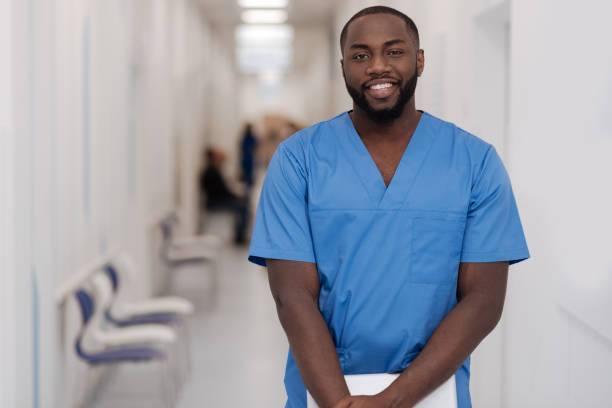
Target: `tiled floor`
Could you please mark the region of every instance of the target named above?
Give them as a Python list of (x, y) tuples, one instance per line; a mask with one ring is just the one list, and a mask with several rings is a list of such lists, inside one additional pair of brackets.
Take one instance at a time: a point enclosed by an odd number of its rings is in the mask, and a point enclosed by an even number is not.
[[(269, 292), (265, 270), (247, 261), (247, 248), (237, 248), (228, 244), (220, 255), (217, 274), (201, 266), (185, 268), (174, 271), (171, 292), (176, 295), (184, 296), (195, 304), (196, 312), (189, 320), (191, 342), (192, 370), (191, 376), (184, 385), (177, 404), (178, 408), (212, 407), (229, 408), (268, 408), (283, 407), (286, 399), (283, 383), (284, 368), (287, 351), (287, 341), (277, 318), (273, 300)], [(121, 388), (150, 390), (156, 387), (147, 387), (147, 382), (155, 381), (153, 368), (140, 368), (138, 372), (129, 368), (117, 371), (112, 382), (119, 383)], [(147, 402), (143, 399), (129, 401), (125, 400), (112, 402), (102, 392), (95, 406), (132, 407), (151, 407), (159, 405), (157, 397)], [(219, 216), (207, 221), (207, 230), (229, 239), (232, 220), (225, 216)]]
[[(269, 292), (265, 270), (247, 261), (247, 249), (228, 246), (221, 254), (216, 284), (208, 272), (197, 270), (178, 270), (174, 280), (174, 292), (185, 296), (193, 300), (198, 310), (191, 322), (193, 365), (192, 377), (184, 388), (178, 407), (182, 408), (203, 407), (239, 407), (262, 408), (283, 407), (286, 399), (282, 381), (287, 350), (287, 341), (277, 318), (273, 300)], [(216, 226), (214, 222), (207, 229), (229, 231), (229, 225), (223, 222)], [(227, 220), (221, 218), (213, 221)]]

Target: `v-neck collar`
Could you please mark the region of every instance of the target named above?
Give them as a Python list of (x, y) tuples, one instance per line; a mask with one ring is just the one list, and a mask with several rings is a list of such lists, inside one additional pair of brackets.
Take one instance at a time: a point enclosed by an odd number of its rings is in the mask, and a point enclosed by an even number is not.
[(436, 133), (430, 131), (431, 116), (422, 110), (422, 115), (405, 150), (388, 187), (384, 184), (384, 180), (371, 155), (356, 130), (348, 111), (343, 114), (345, 123), (347, 144), (354, 155), (353, 159), (349, 159), (368, 194), (379, 209), (388, 209), (400, 207), (406, 199), (409, 191), (428, 153)]

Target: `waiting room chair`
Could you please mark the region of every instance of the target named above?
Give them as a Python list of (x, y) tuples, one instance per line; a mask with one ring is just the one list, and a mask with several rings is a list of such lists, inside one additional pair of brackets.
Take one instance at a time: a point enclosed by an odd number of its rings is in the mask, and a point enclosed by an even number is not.
[(200, 262), (210, 262), (215, 264), (223, 244), (220, 238), (214, 235), (208, 234), (190, 236), (178, 238), (174, 236), (174, 229), (179, 221), (175, 213), (164, 219), (160, 225), (163, 243), (161, 255), (163, 260), (170, 266), (175, 266), (187, 263)]
[(189, 332), (185, 317), (193, 313), (194, 307), (189, 301), (179, 297), (158, 297), (135, 301), (127, 301), (119, 299), (119, 293), (123, 276), (128, 275), (134, 276), (132, 260), (126, 255), (121, 255), (111, 263), (105, 265), (104, 270), (112, 286), (113, 295), (109, 306), (105, 313), (107, 320), (118, 327), (126, 327), (150, 324), (157, 324), (170, 325), (178, 331), (178, 339), (174, 348), (178, 365), (177, 387), (178, 389), (191, 372), (190, 355), (190, 339)]
[[(75, 350), (78, 357), (88, 365), (85, 381), (85, 399), (84, 403), (87, 407), (91, 401), (89, 391), (92, 374), (101, 368), (114, 368), (120, 364), (156, 363), (158, 366), (159, 384), (152, 384), (152, 389), (140, 396), (143, 398), (152, 396), (161, 403), (163, 407), (168, 408), (172, 407), (174, 403), (174, 391), (171, 383), (167, 355), (162, 349), (149, 345), (142, 345), (104, 346), (98, 351), (89, 350), (83, 343), (93, 343), (90, 334), (92, 326), (92, 319), (96, 311), (93, 298), (85, 289), (78, 289), (75, 294), (81, 313), (82, 325), (75, 341)], [(161, 391), (161, 395), (156, 397), (157, 390)], [(93, 393), (93, 401), (97, 393)]]

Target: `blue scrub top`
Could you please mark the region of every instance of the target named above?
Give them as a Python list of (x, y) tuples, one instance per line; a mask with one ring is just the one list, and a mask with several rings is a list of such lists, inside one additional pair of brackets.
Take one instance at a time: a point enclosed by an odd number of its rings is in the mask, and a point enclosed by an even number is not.
[[(498, 155), (492, 146), (454, 125), (424, 112), (388, 187), (346, 113), (298, 132), (280, 145), (269, 166), (260, 199), (248, 260), (263, 266), (266, 258), (292, 260), (316, 263), (320, 279), (319, 307), (335, 344), (342, 369), (345, 374), (396, 373), (403, 371), (420, 352), (439, 323), (457, 303), (456, 292), (459, 262), (521, 261), (529, 256), (509, 178)], [(286, 368), (285, 383), (288, 399), (286, 407), (306, 408), (306, 391), (290, 349)], [(471, 407), (469, 388), (469, 358), (455, 374), (459, 408)]]

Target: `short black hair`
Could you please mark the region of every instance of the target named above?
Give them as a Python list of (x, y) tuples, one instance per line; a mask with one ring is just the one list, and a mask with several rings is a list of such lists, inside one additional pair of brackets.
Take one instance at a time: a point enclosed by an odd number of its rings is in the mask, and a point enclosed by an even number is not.
[(405, 22), (409, 32), (411, 32), (414, 36), (418, 48), (420, 43), (418, 30), (416, 25), (412, 19), (403, 13), (393, 8), (385, 6), (371, 6), (363, 9), (351, 17), (344, 26), (341, 32), (340, 41), (341, 52), (343, 52), (343, 48), (346, 40), (347, 30), (350, 24), (357, 18), (367, 15), (378, 14), (388, 14), (396, 16), (400, 18)]

